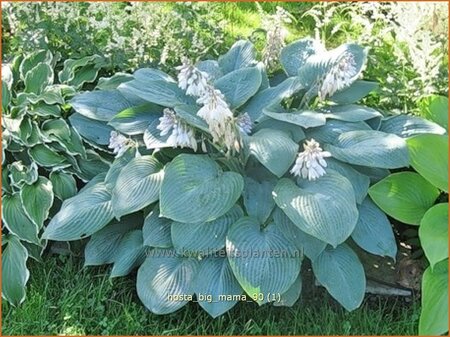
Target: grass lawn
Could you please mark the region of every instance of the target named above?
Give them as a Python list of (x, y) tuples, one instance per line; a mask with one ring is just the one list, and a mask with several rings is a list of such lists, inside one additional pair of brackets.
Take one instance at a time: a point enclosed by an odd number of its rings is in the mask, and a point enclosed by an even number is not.
[(318, 289), (303, 295), (301, 300), (292, 308), (280, 308), (267, 305), (260, 307), (252, 303), (240, 303), (225, 315), (213, 320), (195, 304), (191, 303), (174, 314), (163, 316), (157, 316), (146, 310), (140, 302), (135, 292), (135, 277), (121, 278), (110, 281), (108, 267), (96, 268), (83, 268), (81, 259), (70, 257), (48, 257), (43, 264), (31, 263), (31, 277), (28, 288), (26, 301), (18, 308), (14, 308), (2, 301), (2, 335), (54, 335), (58, 334), (121, 335), (325, 335), (416, 335), (420, 308), (417, 300), (406, 304), (403, 299), (367, 297), (361, 309), (348, 313), (329, 297), (323, 289)]

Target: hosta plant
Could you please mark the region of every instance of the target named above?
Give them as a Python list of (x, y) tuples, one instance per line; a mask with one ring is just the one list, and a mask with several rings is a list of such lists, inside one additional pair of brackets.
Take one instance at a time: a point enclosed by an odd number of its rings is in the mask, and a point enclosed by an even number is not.
[(285, 72), (282, 76), (269, 77), (250, 42), (239, 41), (217, 60), (185, 61), (176, 70), (177, 78), (155, 69), (139, 69), (132, 76), (120, 74), (104, 81), (98, 89), (75, 96), (71, 103), (76, 111), (80, 133), (92, 142), (109, 137), (109, 147), (118, 155), (107, 173), (96, 177), (77, 195), (67, 200), (46, 229), (44, 238), (56, 240), (76, 240), (90, 236), (85, 252), (86, 265), (113, 264), (111, 277), (126, 275), (137, 266), (137, 292), (144, 305), (154, 313), (163, 314), (175, 311), (196, 297), (200, 305), (213, 317), (223, 314), (240, 300), (251, 299), (261, 305), (268, 302), (290, 306), (299, 298), (302, 285), (301, 265), (305, 257), (311, 260), (314, 275), (333, 297), (348, 310), (356, 309), (362, 302), (366, 286), (364, 268), (352, 247), (356, 244), (368, 253), (395, 258), (397, 250), (393, 232), (387, 217), (372, 201), (368, 194), (370, 184), (388, 176), (389, 170), (409, 166), (409, 156), (405, 136), (423, 132), (442, 133), (442, 129), (433, 123), (414, 117), (402, 116), (386, 119), (375, 109), (355, 104), (358, 100), (376, 88), (376, 83), (360, 80), (367, 52), (359, 45), (347, 44), (329, 51), (314, 40), (304, 39), (288, 45), (282, 49), (278, 59)]
[[(448, 134), (421, 134), (406, 138), (410, 154), (410, 163), (416, 172), (402, 172), (391, 174), (370, 188), (369, 194), (380, 208), (394, 218), (404, 223), (419, 227), (419, 238), (426, 257), (429, 262), (429, 267), (425, 270), (422, 281), (422, 311), (419, 324), (419, 335), (440, 335), (448, 332), (448, 185)], [(448, 98), (436, 96), (423, 103), (422, 109), (427, 118), (437, 121), (443, 127), (448, 128)], [(442, 127), (442, 133), (446, 131)]]
[(79, 134), (65, 119), (69, 110), (67, 102), (85, 82), (94, 81), (102, 61), (95, 56), (82, 59), (65, 61), (62, 70), (56, 74), (55, 68), (58, 58), (49, 51), (40, 50), (31, 54), (15, 58), (12, 62), (2, 67), (2, 239), (2, 295), (6, 300), (15, 305), (19, 304), (25, 299), (25, 285), (29, 276), (26, 264), (28, 256), (38, 260), (47, 242), (39, 237), (49, 218), (58, 211), (62, 201), (70, 198), (77, 193), (77, 180), (87, 181), (99, 173), (108, 169), (110, 165), (92, 149), (85, 147)]

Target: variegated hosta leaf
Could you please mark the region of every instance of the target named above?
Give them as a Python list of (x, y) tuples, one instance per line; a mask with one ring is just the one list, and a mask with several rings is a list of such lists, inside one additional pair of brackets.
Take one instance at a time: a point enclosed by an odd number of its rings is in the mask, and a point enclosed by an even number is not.
[(258, 161), (262, 164), (274, 174), (279, 177), (283, 176), (286, 172), (293, 164), (298, 150), (298, 145), (285, 133), (281, 131), (268, 129), (261, 129), (261, 130), (252, 135), (249, 139), (248, 146), (252, 155), (258, 159)]
[[(238, 302), (235, 298), (240, 298), (243, 292), (241, 287), (236, 279), (230, 266), (227, 258), (214, 256), (212, 257), (207, 257), (201, 261), (197, 276), (194, 283), (194, 291), (197, 296), (197, 300), (201, 307), (210, 315), (215, 318), (223, 314), (229, 310)], [(211, 296), (211, 300), (206, 300), (200, 296)]]
[(242, 176), (234, 172), (223, 172), (217, 164), (206, 155), (197, 155), (181, 154), (174, 159), (171, 163), (166, 166), (164, 179), (162, 183), (160, 194), (160, 206), (161, 216), (180, 222), (188, 223), (205, 222), (214, 220), (227, 212), (236, 202), (242, 192), (244, 183)]
[(405, 140), (395, 135), (377, 131), (349, 131), (340, 135), (332, 145), (326, 144), (325, 149), (331, 152), (332, 156), (347, 163), (366, 166), (391, 169), (405, 167), (409, 165), (408, 149)]
[(300, 229), (322, 241), (324, 241), (335, 247), (346, 240), (354, 230), (358, 217), (358, 211), (356, 207), (356, 201), (352, 185), (345, 177), (332, 170), (328, 170), (327, 174), (323, 176), (315, 181), (299, 180), (299, 187), (290, 179), (284, 178), (279, 181), (274, 190), (274, 199), (277, 204), (286, 214)]
[(38, 95), (42, 93), (47, 86), (53, 83), (54, 74), (52, 69), (49, 65), (44, 63), (40, 63), (26, 73), (24, 81), (25, 85), (25, 92), (29, 93), (33, 93)]
[(112, 193), (112, 204), (115, 216), (119, 218), (124, 215), (132, 213), (141, 209), (159, 199), (159, 193), (164, 174), (163, 166), (157, 160), (151, 156), (141, 156), (133, 159), (120, 171)]
[(189, 296), (193, 296), (194, 292), (195, 279), (198, 275), (199, 265), (198, 259), (177, 256), (173, 249), (157, 249), (150, 250), (146, 259), (139, 269), (137, 276), (137, 293), (140, 299), (147, 308), (152, 312), (156, 314), (166, 314), (174, 312), (187, 304)]
[(354, 310), (360, 306), (363, 300), (366, 288), (366, 280), (363, 267), (356, 254), (345, 244), (341, 244), (334, 249), (330, 247), (321, 253), (318, 258), (312, 261), (313, 272), (317, 279), (337, 301), (349, 311)]
[(111, 196), (104, 183), (99, 183), (73, 197), (64, 201), (60, 210), (52, 219), (43, 234), (43, 238), (60, 241), (66, 241), (77, 240), (91, 235), (107, 225), (113, 218), (113, 211), (111, 203)]
[(231, 226), (240, 218), (245, 214), (239, 206), (235, 205), (226, 213), (217, 219), (210, 222), (202, 223), (187, 223), (173, 222), (171, 226), (171, 236), (175, 250), (180, 254), (192, 256), (193, 255), (205, 256), (211, 254), (224, 248), (225, 244), (226, 236)]
[(20, 197), (24, 210), (27, 215), (36, 225), (40, 230), (43, 226), (45, 221), (48, 217), (50, 208), (53, 204), (54, 195), (53, 190), (53, 186), (50, 180), (44, 177), (40, 176), (36, 182), (30, 185), (24, 185), (20, 192)]
[(229, 49), (227, 53), (219, 57), (218, 63), (224, 75), (235, 70), (251, 66), (256, 63), (256, 50), (252, 43), (248, 41), (243, 40), (239, 40), (233, 44), (233, 46)]
[(260, 305), (261, 305), (271, 300), (267, 296), (268, 293), (274, 294), (286, 292), (295, 281), (300, 271), (301, 259), (301, 254), (298, 250), (291, 242), (286, 239), (274, 222), (261, 230), (260, 225), (255, 219), (248, 217), (244, 217), (235, 223), (230, 230), (227, 236), (226, 249), (229, 262), (235, 276), (246, 293)]
[(52, 182), (54, 195), (61, 200), (64, 200), (73, 197), (77, 193), (77, 189), (76, 182), (73, 175), (59, 171), (54, 171), (50, 173), (49, 179)]

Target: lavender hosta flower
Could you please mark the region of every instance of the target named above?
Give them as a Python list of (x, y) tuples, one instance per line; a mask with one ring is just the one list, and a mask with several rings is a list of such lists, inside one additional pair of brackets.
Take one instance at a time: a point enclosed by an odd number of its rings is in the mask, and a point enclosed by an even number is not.
[(281, 7), (277, 7), (276, 13), (265, 18), (263, 20), (264, 27), (267, 27), (266, 44), (263, 50), (262, 60), (265, 65), (270, 68), (275, 66), (278, 61), (279, 56), (281, 51), (285, 44), (285, 40), (288, 33), (282, 24), (291, 22), (288, 12)]
[(319, 88), (318, 95), (321, 100), (322, 100), (333, 95), (334, 93), (347, 87), (351, 84), (357, 72), (356, 67), (356, 63), (353, 55), (349, 53), (345, 53), (345, 54), (336, 66), (330, 70), (323, 80)]
[(203, 95), (207, 89), (208, 85), (208, 76), (206, 73), (199, 70), (188, 61), (185, 58), (182, 65), (175, 68), (179, 70), (178, 79), (178, 85), (182, 90), (186, 90), (186, 94), (192, 96), (199, 97)]
[(157, 127), (157, 129), (161, 131), (159, 135), (163, 136), (167, 135), (172, 129), (176, 123), (176, 118), (175, 113), (172, 109), (165, 108), (163, 111), (163, 116), (159, 118), (160, 123)]
[(327, 151), (323, 151), (319, 143), (312, 139), (305, 142), (304, 146), (304, 151), (299, 154), (293, 167), (290, 172), (296, 176), (301, 176), (303, 179), (314, 180), (326, 174), (325, 168), (328, 166), (324, 158), (331, 157), (331, 153)]
[(178, 147), (178, 146), (182, 148), (187, 147), (192, 148), (196, 153), (197, 149), (197, 142), (193, 128), (190, 127), (178, 121), (173, 127), (172, 133), (167, 140), (168, 144), (174, 147)]
[(126, 151), (129, 147), (130, 148), (137, 145), (136, 144), (132, 139), (128, 138), (121, 134), (115, 131), (111, 131), (110, 135), (110, 139), (109, 143), (108, 148), (112, 149), (114, 154), (116, 154), (116, 158), (122, 156)]
[(251, 133), (252, 129), (252, 121), (248, 113), (244, 113), (237, 117), (237, 125), (241, 133), (248, 135)]

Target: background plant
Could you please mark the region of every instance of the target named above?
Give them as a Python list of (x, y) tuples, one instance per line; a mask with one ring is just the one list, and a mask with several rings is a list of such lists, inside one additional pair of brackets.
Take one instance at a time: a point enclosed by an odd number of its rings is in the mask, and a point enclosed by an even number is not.
[(58, 82), (55, 81), (55, 66), (59, 58), (47, 50), (39, 50), (33, 53), (17, 57), (9, 64), (3, 65), (2, 70), (2, 243), (2, 296), (13, 305), (19, 305), (25, 298), (25, 288), (29, 275), (26, 265), (28, 256), (39, 261), (47, 240), (42, 240), (40, 235), (50, 217), (57, 212), (63, 201), (75, 195), (78, 189), (77, 181), (87, 181), (109, 167), (109, 163), (92, 148), (85, 146), (77, 131), (65, 121), (68, 111), (67, 100), (75, 94), (84, 83), (93, 81), (103, 63), (98, 55), (77, 60), (67, 59), (58, 75)]
[[(422, 313), (419, 326), (419, 334), (424, 335), (439, 335), (448, 332), (448, 187), (448, 135), (423, 134), (411, 137), (407, 139), (410, 155), (410, 163), (416, 172), (405, 172), (395, 173), (385, 178), (372, 187), (369, 192), (372, 198), (381, 209), (394, 218), (408, 224), (419, 226), (419, 238), (429, 265), (423, 276), (422, 283)], [(429, 118), (438, 122), (444, 127), (448, 127), (448, 99), (444, 97), (434, 96), (422, 104), (423, 113)]]

